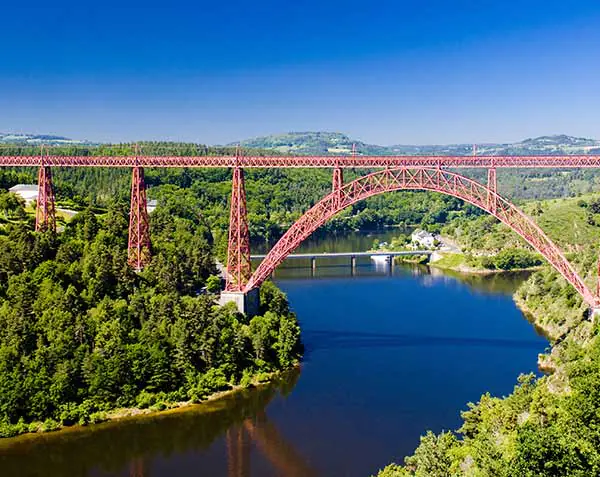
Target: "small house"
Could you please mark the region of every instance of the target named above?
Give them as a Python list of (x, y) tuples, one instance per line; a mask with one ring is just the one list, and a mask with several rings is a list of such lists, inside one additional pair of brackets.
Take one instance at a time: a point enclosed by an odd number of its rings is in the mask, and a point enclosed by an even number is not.
[(435, 244), (435, 239), (434, 235), (428, 232), (423, 230), (417, 229), (411, 235), (411, 239), (413, 243), (421, 247), (430, 248), (434, 248)]

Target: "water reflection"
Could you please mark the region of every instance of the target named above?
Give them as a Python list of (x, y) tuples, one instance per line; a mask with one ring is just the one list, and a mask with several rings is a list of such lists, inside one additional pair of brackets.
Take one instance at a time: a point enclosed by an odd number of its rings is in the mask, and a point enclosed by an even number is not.
[(427, 265), (407, 262), (396, 264), (391, 268), (385, 261), (374, 261), (367, 257), (359, 257), (355, 267), (350, 266), (348, 259), (332, 258), (321, 258), (316, 268), (312, 268), (308, 259), (304, 261), (300, 259), (286, 262), (279, 266), (272, 276), (278, 280), (309, 278), (315, 280), (337, 278), (348, 278), (384, 276), (410, 276), (418, 280), (422, 286), (428, 287), (441, 283), (451, 284), (457, 282), (465, 284), (473, 292), (478, 294), (511, 295), (515, 292), (518, 285), (528, 278), (531, 272), (527, 271), (491, 273), (468, 274), (450, 270), (443, 270)]
[[(127, 475), (138, 477), (149, 477), (157, 467), (161, 468), (157, 475), (195, 475), (201, 467), (201, 475), (222, 475), (245, 477), (251, 476), (251, 446), (258, 448), (278, 475), (294, 476), (315, 475), (304, 459), (284, 437), (268, 418), (265, 409), (275, 396), (287, 396), (298, 382), (299, 370), (292, 370), (270, 385), (241, 392), (217, 401), (171, 413), (113, 422), (86, 428), (73, 428), (56, 434), (28, 435), (0, 442), (0, 465), (2, 477)], [(213, 443), (225, 434), (227, 445), (227, 458), (203, 459), (201, 465), (194, 458), (184, 459), (186, 455), (199, 455), (198, 451), (207, 452)]]
[[(315, 471), (277, 429), (273, 422), (269, 421), (264, 411), (260, 411), (254, 419), (248, 419), (244, 421), (244, 429), (280, 475), (288, 477), (309, 477), (317, 474)], [(250, 474), (240, 474), (240, 476), (245, 476)]]

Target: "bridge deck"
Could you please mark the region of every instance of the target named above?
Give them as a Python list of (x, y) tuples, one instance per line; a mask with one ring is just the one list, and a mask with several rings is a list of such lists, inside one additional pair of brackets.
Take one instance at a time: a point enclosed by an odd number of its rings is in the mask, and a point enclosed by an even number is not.
[[(411, 251), (399, 251), (391, 252), (393, 251), (386, 252), (382, 251), (372, 252), (355, 252), (309, 253), (290, 254), (286, 256), (286, 259), (301, 259), (324, 258), (362, 257), (381, 256), (385, 257), (388, 256), (424, 255), (429, 255), (434, 252), (430, 250), (415, 250)], [(263, 259), (267, 256), (264, 254), (258, 254), (254, 255), (251, 255), (251, 259)]]
[(600, 155), (522, 156), (432, 156), (428, 155), (414, 156), (245, 156), (145, 156), (69, 156), (61, 155), (0, 156), (0, 166), (38, 166), (43, 165), (57, 167), (183, 167), (228, 168), (237, 166), (247, 168), (371, 168), (394, 167), (423, 168), (600, 168)]

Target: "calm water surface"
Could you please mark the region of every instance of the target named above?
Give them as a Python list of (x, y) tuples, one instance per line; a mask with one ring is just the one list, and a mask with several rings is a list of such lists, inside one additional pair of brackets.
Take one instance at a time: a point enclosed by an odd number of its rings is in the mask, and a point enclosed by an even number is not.
[[(424, 430), (454, 429), (460, 425), (459, 411), (486, 391), (499, 396), (510, 392), (519, 373), (535, 371), (537, 354), (547, 345), (516, 308), (510, 296), (524, 277), (519, 275), (461, 279), (421, 267), (397, 266), (391, 272), (365, 258), (353, 272), (344, 259), (337, 261), (318, 261), (314, 275), (301, 261), (290, 261), (276, 272), (275, 282), (285, 291), (300, 320), (307, 351), (301, 370), (290, 372), (278, 382), (188, 410), (52, 434), (0, 441), (0, 476), (143, 476), (147, 477), (198, 476), (368, 476), (387, 463), (412, 452)], [(374, 239), (390, 240), (393, 234), (362, 234), (313, 240), (297, 251), (357, 251), (370, 249)]]

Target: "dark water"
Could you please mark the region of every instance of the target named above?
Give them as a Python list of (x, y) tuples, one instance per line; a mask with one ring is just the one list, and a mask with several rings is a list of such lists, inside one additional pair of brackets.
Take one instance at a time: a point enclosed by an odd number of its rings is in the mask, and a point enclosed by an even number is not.
[[(537, 354), (547, 345), (516, 308), (510, 296), (523, 277), (518, 275), (462, 279), (411, 266), (394, 267), (391, 275), (385, 265), (380, 268), (365, 258), (352, 274), (350, 267), (319, 261), (315, 275), (298, 261), (290, 261), (274, 275), (279, 286), (285, 290), (302, 324), (307, 353), (301, 370), (289, 373), (276, 383), (189, 410), (58, 433), (0, 441), (0, 476), (17, 476), (267, 476), (276, 475), (367, 476), (389, 462), (412, 452), (426, 429), (437, 431), (459, 427), (459, 411), (486, 391), (499, 396), (510, 392), (519, 373), (535, 371)], [(330, 238), (304, 245), (303, 251), (355, 251), (369, 249), (377, 236), (354, 235), (348, 238)]]

